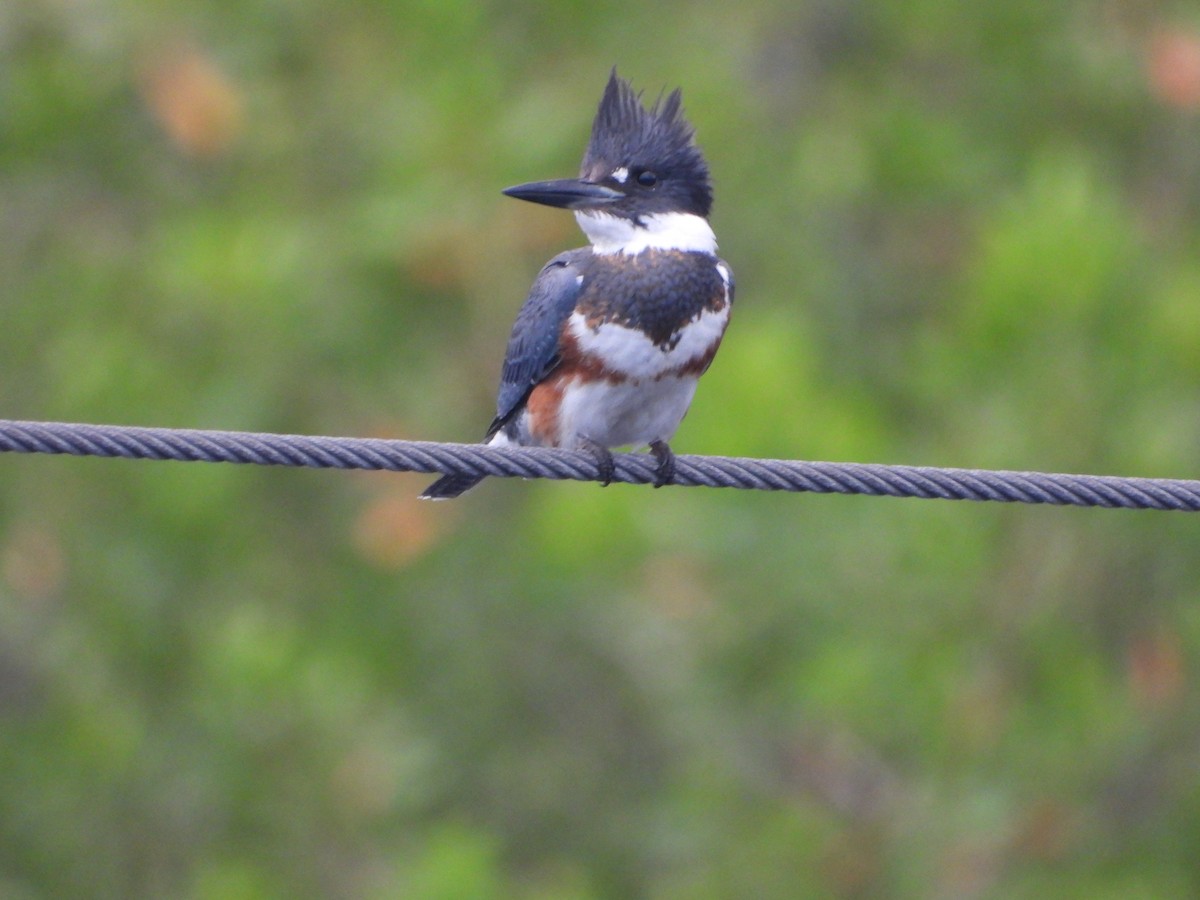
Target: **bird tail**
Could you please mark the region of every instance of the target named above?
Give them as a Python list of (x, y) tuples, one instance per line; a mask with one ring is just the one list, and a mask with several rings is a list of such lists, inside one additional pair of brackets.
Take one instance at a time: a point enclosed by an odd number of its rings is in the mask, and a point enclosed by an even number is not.
[(446, 500), (456, 498), (475, 486), (483, 480), (483, 476), (464, 475), (459, 474), (455, 475), (447, 475), (434, 482), (420, 494), (420, 499), (435, 500)]
[[(419, 495), (420, 499), (435, 500), (446, 500), (456, 498), (481, 482), (486, 476), (459, 474), (448, 474), (434, 482)], [(511, 443), (510, 439), (501, 429), (505, 421), (497, 417), (493, 422), (485, 436), (483, 443), (489, 446), (506, 446)]]

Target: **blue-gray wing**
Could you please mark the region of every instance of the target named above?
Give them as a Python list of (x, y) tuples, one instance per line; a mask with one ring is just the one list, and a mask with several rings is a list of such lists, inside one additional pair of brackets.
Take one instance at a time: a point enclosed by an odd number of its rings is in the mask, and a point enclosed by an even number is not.
[(579, 262), (590, 251), (584, 249), (563, 253), (551, 260), (538, 275), (524, 304), (518, 314), (511, 333), (502, 370), (497, 400), (497, 416), (488, 432), (489, 436), (496, 433), (522, 406), (532, 388), (548, 376), (559, 363), (558, 344), (562, 326), (573, 310), (580, 293), (582, 280)]

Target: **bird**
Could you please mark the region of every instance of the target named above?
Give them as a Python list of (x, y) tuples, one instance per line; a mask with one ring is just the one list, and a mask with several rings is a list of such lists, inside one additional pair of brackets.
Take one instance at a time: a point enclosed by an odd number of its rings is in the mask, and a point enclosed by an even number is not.
[[(658, 488), (674, 479), (675, 457), (669, 445), (721, 343), (731, 316), (735, 285), (731, 267), (716, 255), (717, 241), (708, 220), (713, 200), (709, 167), (683, 111), (680, 88), (649, 105), (613, 67), (599, 103), (578, 178), (525, 183), (503, 190), (509, 197), (572, 211), (590, 245), (558, 254), (541, 269), (513, 325), (501, 371), (495, 416), (483, 439), (490, 446), (537, 446), (589, 451), (596, 460), (603, 484), (611, 483), (614, 472), (613, 448), (649, 449), (655, 458), (654, 485)], [(483, 476), (450, 473), (434, 482), (420, 496), (426, 500), (451, 499), (475, 486)]]

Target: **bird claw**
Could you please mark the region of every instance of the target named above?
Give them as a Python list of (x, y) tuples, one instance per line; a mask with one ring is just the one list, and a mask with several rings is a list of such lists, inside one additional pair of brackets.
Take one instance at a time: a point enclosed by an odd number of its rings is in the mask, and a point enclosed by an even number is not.
[(615, 473), (615, 462), (611, 451), (599, 443), (589, 438), (581, 436), (580, 441), (582, 449), (586, 450), (594, 457), (597, 467), (601, 486), (606, 487), (611, 484)]
[(666, 442), (661, 440), (654, 440), (649, 443), (650, 450), (657, 462), (653, 484), (656, 489), (670, 483), (674, 480), (676, 466), (674, 453)]

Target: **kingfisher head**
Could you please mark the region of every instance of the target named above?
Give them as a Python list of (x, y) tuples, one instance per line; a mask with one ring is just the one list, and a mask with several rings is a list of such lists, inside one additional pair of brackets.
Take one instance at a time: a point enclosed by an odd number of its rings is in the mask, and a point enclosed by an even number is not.
[(508, 188), (503, 193), (520, 199), (573, 210), (580, 225), (599, 253), (637, 253), (650, 247), (713, 252), (717, 246), (707, 219), (713, 201), (707, 162), (694, 142), (694, 130), (682, 115), (681, 92), (677, 89), (648, 108), (613, 68), (592, 126), (591, 138), (582, 163), (579, 178), (530, 183)]

